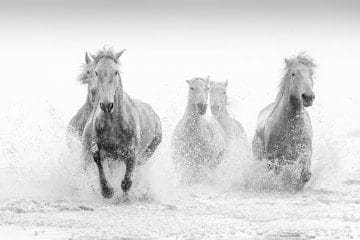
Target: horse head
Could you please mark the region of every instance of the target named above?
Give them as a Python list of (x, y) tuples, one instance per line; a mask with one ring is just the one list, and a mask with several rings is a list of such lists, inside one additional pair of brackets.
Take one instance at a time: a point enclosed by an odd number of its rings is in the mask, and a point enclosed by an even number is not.
[(198, 114), (203, 116), (206, 112), (207, 108), (207, 104), (209, 89), (209, 78), (204, 79), (202, 78), (194, 78), (190, 80), (186, 80), (189, 86), (188, 99), (188, 101), (191, 106), (196, 109)]

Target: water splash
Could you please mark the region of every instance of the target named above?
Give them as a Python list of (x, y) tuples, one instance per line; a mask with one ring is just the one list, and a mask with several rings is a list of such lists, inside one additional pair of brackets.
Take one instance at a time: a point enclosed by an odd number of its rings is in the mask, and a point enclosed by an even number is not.
[(71, 196), (79, 169), (80, 148), (73, 148), (71, 152), (65, 144), (65, 129), (63, 123), (50, 106), (42, 105), (34, 109), (30, 109), (21, 104), (13, 103), (11, 109), (5, 111), (6, 115), (0, 118), (4, 120), (1, 123), (2, 127), (0, 131), (1, 158), (0, 175), (0, 190), (2, 198), (13, 197), (24, 197), (29, 196), (43, 198), (59, 198)]
[[(85, 173), (82, 167), (81, 142), (77, 139), (72, 137), (70, 149), (67, 143), (66, 128), (67, 123), (57, 114), (55, 109), (48, 104), (39, 103), (35, 109), (19, 103), (13, 103), (12, 108), (1, 113), (0, 146), (0, 194), (1, 198), (77, 199), (81, 200), (102, 201), (100, 194), (96, 167), (94, 163)], [(360, 178), (358, 172), (360, 170), (358, 144), (347, 139), (337, 140), (326, 130), (317, 133), (314, 137), (314, 151), (312, 167), (312, 180), (306, 185), (305, 190), (327, 190), (336, 191), (340, 189), (345, 191), (351, 186), (356, 185)], [(282, 182), (292, 174), (291, 170), (279, 177), (267, 171), (265, 165), (255, 163), (246, 149), (239, 148), (240, 144), (233, 144), (223, 162), (211, 176), (209, 182), (190, 187), (190, 191), (197, 192), (201, 188), (211, 192), (246, 191), (278, 191), (283, 189)], [(134, 177), (134, 185), (132, 192), (135, 199), (142, 199), (147, 198), (152, 200), (169, 201), (179, 198), (183, 195), (182, 188), (178, 186), (178, 179), (172, 163), (170, 149), (170, 140), (171, 132), (165, 132), (163, 141), (149, 162), (137, 170)], [(122, 163), (118, 163), (114, 169), (109, 172), (110, 182), (117, 192), (117, 196), (121, 196), (120, 184), (124, 173), (124, 167)], [(172, 121), (165, 121), (164, 129), (171, 129)], [(317, 128), (327, 128), (320, 124)]]

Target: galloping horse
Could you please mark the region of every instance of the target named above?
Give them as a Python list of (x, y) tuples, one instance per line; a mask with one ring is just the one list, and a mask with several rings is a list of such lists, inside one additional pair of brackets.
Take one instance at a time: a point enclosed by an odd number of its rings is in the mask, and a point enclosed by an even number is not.
[(121, 184), (121, 187), (126, 196), (132, 185), (132, 175), (135, 165), (143, 163), (150, 158), (161, 141), (162, 137), (161, 123), (159, 117), (149, 105), (137, 100), (130, 98), (123, 90), (119, 67), (119, 59), (124, 50), (115, 54), (111, 49), (98, 52), (94, 60), (94, 71), (98, 86), (98, 91), (96, 105), (93, 111), (92, 116), (87, 123), (83, 135), (83, 142), (85, 146), (85, 150), (92, 156), (98, 168), (102, 196), (105, 198), (112, 198), (114, 191), (107, 179), (103, 167), (103, 159), (108, 158), (115, 160), (120, 160), (124, 162), (126, 167), (126, 172)]
[(310, 169), (312, 153), (312, 140), (313, 136), (311, 123), (309, 114), (305, 108), (311, 106), (315, 98), (313, 90), (313, 74), (315, 65), (310, 58), (302, 53), (295, 57), (290, 59), (285, 59), (286, 67), (279, 88), (279, 92), (274, 103), (270, 104), (260, 112), (255, 135), (253, 141), (253, 153), (257, 159), (267, 159), (270, 170), (274, 168), (277, 173), (280, 171), (282, 165), (289, 164), (298, 164), (301, 171), (299, 183), (301, 187), (310, 180), (311, 174)]
[(82, 135), (85, 125), (88, 120), (90, 115), (94, 108), (97, 91), (97, 83), (94, 72), (94, 62), (90, 58), (86, 51), (85, 58), (85, 63), (82, 68), (82, 71), (78, 79), (82, 84), (87, 84), (88, 89), (87, 94), (86, 101), (84, 104), (79, 110), (76, 115), (72, 118), (68, 126), (68, 132), (75, 134), (79, 139)]
[(211, 112), (214, 118), (216, 118), (222, 126), (226, 134), (227, 146), (231, 143), (236, 142), (236, 144), (242, 144), (246, 148), (250, 149), (245, 131), (241, 123), (236, 120), (230, 116), (227, 110), (228, 102), (227, 91), (228, 81), (224, 82), (220, 82), (210, 81), (210, 98)]
[(178, 123), (174, 131), (172, 139), (172, 156), (178, 170), (182, 172), (182, 180), (187, 183), (192, 182), (199, 177), (199, 167), (215, 168), (221, 161), (224, 153), (225, 145), (225, 133), (220, 124), (217, 120), (211, 117), (205, 116), (207, 108), (207, 104), (209, 88), (209, 79), (198, 78), (187, 80), (189, 87), (187, 107), (182, 118)]

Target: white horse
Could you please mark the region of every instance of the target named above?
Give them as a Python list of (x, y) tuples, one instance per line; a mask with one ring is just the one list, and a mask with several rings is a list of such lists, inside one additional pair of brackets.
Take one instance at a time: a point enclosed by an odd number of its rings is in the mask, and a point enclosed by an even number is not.
[(211, 112), (214, 118), (216, 118), (222, 126), (226, 134), (227, 145), (231, 145), (231, 143), (240, 144), (245, 145), (243, 146), (250, 149), (248, 142), (246, 133), (241, 123), (230, 116), (227, 109), (228, 103), (227, 91), (228, 81), (224, 82), (220, 82), (210, 81), (210, 98)]
[(258, 160), (266, 159), (270, 169), (274, 169), (277, 174), (281, 170), (281, 165), (292, 164), (296, 164), (301, 172), (299, 182), (301, 187), (310, 180), (311, 174), (310, 169), (312, 154), (312, 140), (313, 136), (311, 123), (309, 114), (305, 108), (311, 106), (315, 98), (313, 90), (313, 73), (315, 65), (310, 58), (302, 53), (295, 57), (290, 59), (285, 59), (286, 66), (284, 75), (281, 81), (278, 94), (275, 103), (270, 104), (260, 112), (253, 142), (253, 153)]
[(179, 171), (182, 172), (181, 177), (183, 181), (187, 183), (197, 181), (201, 175), (201, 169), (214, 169), (222, 160), (225, 148), (225, 132), (217, 120), (211, 117), (205, 116), (207, 108), (207, 104), (209, 88), (209, 79), (198, 78), (194, 78), (190, 80), (187, 80), (189, 87), (187, 107), (182, 118), (178, 123), (174, 131), (172, 139), (172, 156)]
[(151, 106), (138, 100), (132, 98), (124, 92), (119, 67), (119, 59), (124, 50), (115, 54), (111, 49), (102, 51), (99, 51), (94, 60), (94, 71), (98, 86), (98, 90), (96, 104), (89, 120), (86, 124), (83, 134), (83, 142), (85, 150), (88, 155), (92, 155), (94, 161), (98, 167), (101, 192), (104, 198), (110, 198), (114, 195), (114, 190), (108, 181), (103, 166), (103, 162), (105, 158), (111, 158), (112, 162), (119, 160), (125, 163), (126, 169), (124, 178), (121, 183), (121, 187), (126, 196), (132, 185), (132, 176), (135, 166), (146, 162), (153, 154), (160, 143), (162, 138), (162, 132), (160, 119)]

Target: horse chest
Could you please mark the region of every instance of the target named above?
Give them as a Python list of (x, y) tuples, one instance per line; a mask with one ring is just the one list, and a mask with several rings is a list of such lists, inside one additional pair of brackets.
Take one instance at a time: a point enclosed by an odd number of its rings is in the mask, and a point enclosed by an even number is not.
[(202, 137), (200, 132), (199, 129), (184, 129), (184, 130), (178, 142), (179, 148), (182, 153), (182, 155), (195, 160), (196, 161), (200, 161), (200, 159), (203, 159), (208, 157), (209, 151), (206, 146), (207, 146), (207, 144)]
[(131, 130), (120, 127), (114, 124), (110, 124), (106, 121), (101, 121), (97, 124), (96, 128), (97, 142), (99, 146), (103, 149), (109, 154), (115, 156), (120, 156), (127, 152), (133, 145), (134, 135)]
[(269, 135), (266, 148), (268, 157), (271, 158), (284, 159), (294, 161), (298, 159), (300, 155), (307, 151), (311, 148), (311, 137), (307, 134), (308, 130), (303, 122), (299, 121), (291, 121), (293, 122), (283, 123), (278, 125), (274, 127), (270, 135)]

